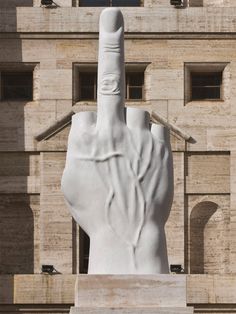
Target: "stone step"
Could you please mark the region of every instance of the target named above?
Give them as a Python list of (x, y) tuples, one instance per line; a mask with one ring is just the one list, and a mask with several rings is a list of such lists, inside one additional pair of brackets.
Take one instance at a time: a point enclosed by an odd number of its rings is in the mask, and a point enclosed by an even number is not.
[(129, 307), (125, 308), (114, 308), (92, 307), (71, 307), (70, 312), (70, 314), (193, 314), (193, 308), (191, 307), (164, 307), (154, 308), (152, 307), (134, 308)]

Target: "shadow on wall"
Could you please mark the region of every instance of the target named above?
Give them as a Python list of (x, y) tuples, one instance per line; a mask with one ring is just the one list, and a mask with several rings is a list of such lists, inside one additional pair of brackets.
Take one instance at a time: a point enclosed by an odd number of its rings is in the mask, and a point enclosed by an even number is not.
[(14, 301), (14, 277), (13, 275), (9, 275), (7, 276), (1, 276), (0, 285), (0, 292), (1, 290), (0, 297), (0, 304), (12, 304)]
[(0, 8), (11, 8), (15, 9), (16, 7), (25, 6), (33, 6), (33, 0), (0, 0)]
[[(33, 0), (0, 0), (0, 31), (4, 32), (9, 31), (14, 34), (14, 38), (0, 40), (0, 73), (1, 77), (0, 110), (0, 274), (21, 274), (34, 272), (34, 219), (30, 199), (28, 192), (28, 185), (27, 181), (30, 174), (29, 158), (29, 154), (24, 153), (25, 147), (25, 133), (24, 122), (26, 101), (19, 100), (13, 97), (16, 91), (21, 86), (16, 86), (17, 79), (13, 77), (10, 84), (9, 73), (14, 71), (15, 64), (22, 65), (22, 47), (21, 40), (16, 32), (17, 30), (17, 11), (16, 6), (33, 6)], [(18, 81), (20, 80), (18, 75)]]
[(215, 202), (205, 201), (196, 205), (193, 209), (191, 213), (190, 220), (190, 273), (195, 274), (203, 274), (204, 270), (205, 240), (205, 232), (206, 226), (208, 222), (212, 216), (217, 210), (218, 206)]
[(203, 0), (187, 0), (189, 4), (190, 7), (202, 7), (203, 5)]
[(17, 30), (17, 17), (16, 15), (17, 7), (32, 7), (33, 5), (33, 1), (35, 0), (0, 0), (0, 31), (16, 32)]
[(5, 274), (25, 274), (34, 272), (34, 222), (32, 209), (29, 205), (29, 200), (27, 195), (20, 194), (18, 195), (11, 194), (7, 195), (1, 195), (0, 210), (0, 273)]

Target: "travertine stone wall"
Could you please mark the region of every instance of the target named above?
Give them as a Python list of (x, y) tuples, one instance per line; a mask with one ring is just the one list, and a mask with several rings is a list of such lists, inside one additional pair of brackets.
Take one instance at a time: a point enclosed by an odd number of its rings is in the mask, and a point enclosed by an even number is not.
[(70, 214), (65, 205), (63, 196), (60, 188), (62, 172), (64, 168), (65, 158), (65, 153), (55, 152), (41, 153), (41, 184), (40, 207), (40, 258), (41, 264), (53, 264), (57, 271), (65, 274), (68, 273), (72, 273), (72, 219)]
[[(235, 149), (233, 148), (231, 152), (231, 176), (230, 180), (231, 184), (230, 189), (231, 194), (230, 201), (230, 234), (229, 232), (230, 240), (230, 250), (231, 256), (230, 254), (231, 259), (230, 262), (231, 272), (234, 273), (236, 272), (236, 261), (235, 263), (236, 257), (236, 161), (236, 153)], [(233, 136), (231, 140), (232, 146), (235, 147), (233, 144), (236, 144), (235, 140), (235, 136)]]
[[(192, 32), (197, 34), (202, 32), (211, 33), (215, 32), (220, 33), (235, 32), (236, 24), (234, 18), (236, 7), (189, 7), (181, 10), (173, 8), (173, 6), (169, 6), (164, 8), (156, 8), (155, 10), (151, 7), (138, 7), (132, 8), (128, 7), (122, 9), (126, 21), (125, 28), (126, 32), (135, 33), (180, 33), (182, 32), (187, 34)], [(37, 7), (19, 7), (15, 10), (0, 10), (0, 32), (22, 32), (29, 33), (33, 32), (40, 33), (46, 33), (50, 32), (54, 33), (79, 33), (98, 32), (98, 27), (99, 15), (103, 8), (89, 8), (83, 7), (77, 8), (63, 7), (55, 9), (45, 9)]]
[[(236, 284), (235, 280), (236, 266), (236, 63), (236, 5), (235, 0), (189, 0), (185, 9), (176, 9), (166, 0), (144, 0), (144, 8), (123, 8), (126, 25), (125, 44), (126, 62), (146, 66), (145, 75), (144, 98), (141, 102), (127, 102), (127, 106), (134, 106), (159, 113), (166, 119), (191, 135), (191, 139), (188, 143), (175, 134), (171, 134), (175, 173), (175, 193), (172, 211), (166, 229), (170, 264), (181, 264), (190, 275), (187, 280), (188, 286), (187, 303), (195, 306), (195, 313), (235, 313)], [(13, 69), (22, 65), (34, 67), (34, 81), (33, 102), (1, 101), (0, 106), (0, 302), (0, 312), (14, 314), (18, 312), (25, 313), (67, 313), (73, 302), (75, 277), (71, 274), (78, 266), (78, 239), (60, 189), (60, 180), (64, 166), (67, 141), (70, 125), (66, 125), (47, 138), (39, 142), (33, 136), (58, 120), (74, 106), (75, 111), (96, 110), (95, 102), (78, 102), (74, 105), (73, 90), (76, 86), (73, 82), (74, 63), (89, 63), (96, 64), (98, 48), (98, 20), (102, 8), (78, 8), (70, 6), (80, 3), (76, 0), (54, 0), (62, 7), (55, 9), (40, 8), (40, 0), (0, 0), (0, 72), (6, 69)], [(200, 63), (202, 67), (224, 66), (223, 79), (223, 99), (219, 101), (190, 101), (189, 80), (186, 69), (190, 65), (196, 68)], [(41, 264), (53, 264), (63, 276), (35, 275), (41, 272)], [(35, 274), (31, 276), (3, 276), (7, 273)]]
[(166, 226), (167, 240), (169, 264), (180, 264), (184, 267), (184, 251), (185, 247), (184, 238), (184, 181), (184, 152), (176, 152), (173, 154), (174, 168), (175, 169), (174, 176), (174, 186), (175, 188), (174, 193), (174, 197), (172, 209), (169, 219)]
[(203, 0), (203, 6), (224, 6), (224, 2), (227, 2), (224, 0)]
[(143, 0), (143, 3), (144, 7), (170, 7), (170, 2), (167, 0)]
[[(56, 308), (59, 304), (64, 305), (69, 305), (74, 303), (74, 288), (76, 277), (76, 275), (59, 275), (55, 276), (45, 275), (16, 275), (14, 276), (0, 276), (0, 288), (5, 287), (5, 289), (8, 293), (0, 295), (0, 303), (6, 305), (12, 302), (13, 304), (21, 306), (36, 306), (41, 304), (41, 307), (50, 305)], [(235, 293), (236, 285), (236, 278), (230, 275), (187, 275), (187, 294), (186, 296), (188, 305), (194, 305), (196, 310), (199, 307), (209, 313), (210, 308), (218, 308), (217, 313), (229, 313), (235, 310), (236, 297)], [(86, 275), (80, 275), (83, 282), (83, 285), (86, 285)], [(155, 280), (150, 280), (149, 284), (152, 289), (155, 284)], [(101, 275), (101, 280), (105, 280), (105, 277)], [(109, 299), (109, 293), (104, 297)], [(226, 309), (226, 311), (220, 311), (220, 308)], [(184, 295), (182, 295), (180, 301), (183, 300)], [(110, 297), (115, 297), (112, 293)], [(99, 285), (99, 281), (98, 279), (97, 285)], [(107, 288), (107, 282), (105, 286)]]
[(1, 102), (0, 113), (0, 151), (34, 151), (36, 148), (36, 143), (34, 142), (33, 135), (37, 133), (40, 128), (46, 125), (47, 122), (54, 121), (56, 118), (56, 111), (57, 103), (54, 99), (53, 101), (49, 101), (21, 102)]
[[(155, 109), (172, 122), (182, 127), (192, 135), (196, 142), (187, 144), (189, 150), (201, 151), (214, 150), (229, 151), (229, 126), (227, 119), (231, 113), (231, 100), (233, 96), (234, 78), (233, 66), (235, 61), (234, 53), (236, 46), (233, 41), (223, 41), (213, 40), (209, 41), (159, 40), (146, 40), (141, 42), (137, 40), (129, 39), (126, 43), (126, 62), (149, 62), (145, 79), (145, 93), (146, 101), (143, 106)], [(57, 119), (64, 113), (72, 107), (72, 62), (96, 62), (97, 46), (97, 40), (30, 40), (22, 40), (21, 44), (23, 48), (22, 57), (23, 62), (40, 62), (39, 78), (40, 94), (41, 100), (28, 103), (5, 103), (1, 108), (1, 129), (0, 147), (4, 150), (17, 150), (24, 146), (26, 150), (35, 150), (33, 135)], [(223, 102), (197, 102), (184, 104), (183, 90), (184, 86), (184, 62), (230, 62), (231, 80), (228, 85), (230, 97)], [(9, 62), (11, 59), (12, 41), (3, 40), (4, 48), (1, 55), (3, 61), (9, 55)], [(24, 133), (25, 138), (17, 136)], [(197, 119), (200, 111), (202, 115)], [(214, 55), (210, 52), (214, 49)], [(35, 122), (32, 123), (32, 116)], [(211, 120), (211, 127), (208, 126)], [(54, 146), (59, 145), (54, 142)]]
[(191, 7), (202, 7), (203, 5), (203, 0), (188, 0), (188, 5)]
[(199, 1), (203, 1), (203, 6), (210, 7), (208, 6), (217, 7), (215, 6), (220, 7), (236, 7), (236, 4), (234, 0), (197, 0)]
[(3, 194), (19, 193), (40, 194), (40, 162), (38, 153), (28, 153), (18, 152), (20, 153), (12, 152), (9, 153), (5, 152), (0, 152), (0, 193)]
[[(215, 306), (216, 312), (221, 313), (220, 308), (223, 308), (222, 312), (231, 313), (236, 302), (235, 303), (236, 280), (235, 276), (229, 275), (188, 275), (187, 280), (187, 304), (198, 304), (198, 306), (204, 308), (204, 303), (208, 309)], [(222, 305), (217, 309), (216, 311), (217, 305)], [(209, 309), (208, 312), (205, 308), (205, 311), (209, 313)]]
[[(170, 121), (189, 133), (194, 140), (190, 143), (186, 143), (172, 133), (172, 146), (174, 151), (175, 169), (175, 196), (173, 208), (167, 227), (168, 246), (170, 257), (170, 263), (184, 264), (184, 250), (187, 246), (184, 234), (185, 208), (185, 194), (219, 194), (219, 203), (222, 196), (228, 199), (231, 192), (230, 207), (226, 210), (231, 217), (230, 235), (231, 265), (228, 270), (233, 272), (235, 265), (234, 221), (233, 180), (233, 156), (234, 140), (235, 108), (234, 104), (236, 80), (236, 59), (235, 55), (236, 43), (232, 40), (226, 40), (144, 39), (140, 40), (127, 38), (125, 45), (127, 62), (147, 64), (145, 75), (145, 100), (139, 103), (127, 103), (127, 105), (139, 106), (150, 111), (154, 110)], [(0, 177), (0, 187), (3, 193), (41, 193), (41, 241), (42, 247), (40, 263), (54, 263), (58, 270), (68, 273), (72, 272), (72, 226), (70, 217), (60, 191), (60, 178), (64, 165), (63, 157), (66, 149), (69, 126), (59, 131), (50, 138), (37, 143), (33, 136), (42, 129), (50, 125), (71, 109), (72, 104), (73, 62), (97, 63), (97, 39), (36, 39), (31, 38), (18, 41), (1, 39), (0, 62), (9, 62), (11, 65), (14, 60), (38, 64), (36, 82), (38, 99), (28, 103), (12, 102), (2, 102), (0, 110), (0, 151), (43, 151), (41, 161), (41, 184), (38, 176), (28, 174), (16, 177), (13, 173), (9, 178)], [(184, 94), (184, 71), (186, 62), (191, 63), (227, 63), (227, 71), (228, 79), (224, 81), (227, 96), (224, 101), (192, 102), (185, 103)], [(209, 272), (223, 271), (220, 265), (209, 262), (207, 268)], [(91, 105), (80, 101), (75, 107), (84, 110)], [(13, 169), (13, 160), (6, 169)], [(22, 53), (16, 51), (17, 46)], [(186, 148), (190, 153), (185, 154)], [(62, 155), (55, 153), (61, 151)]]
[[(146, 64), (145, 76), (144, 99), (140, 102), (128, 102), (127, 106), (136, 106), (150, 111), (154, 110), (172, 123), (178, 126), (190, 134), (192, 138), (187, 144), (175, 134), (171, 135), (175, 166), (175, 194), (172, 212), (166, 228), (170, 263), (185, 266), (185, 271), (216, 273), (236, 272), (235, 164), (236, 98), (236, 43), (233, 35), (236, 31), (235, 16), (236, 8), (190, 8), (178, 10), (170, 6), (168, 1), (146, 1), (143, 8), (127, 8), (123, 9), (126, 22), (126, 38), (125, 43), (126, 63)], [(66, 126), (47, 139), (37, 142), (33, 137), (43, 128), (49, 126), (71, 109), (73, 102), (73, 64), (78, 63), (92, 63), (96, 65), (98, 48), (98, 19), (102, 8), (61, 8), (49, 10), (38, 8), (19, 8), (15, 10), (0, 10), (0, 30), (12, 32), (18, 30), (19, 36), (1, 33), (0, 43), (0, 72), (3, 66), (11, 68), (22, 63), (34, 65), (34, 100), (30, 102), (1, 102), (0, 111), (0, 198), (2, 198), (2, 212), (7, 222), (15, 226), (20, 211), (31, 223), (24, 236), (34, 240), (30, 242), (25, 241), (26, 251), (31, 249), (34, 259), (34, 265), (24, 270), (17, 267), (13, 257), (19, 258), (19, 264), (23, 263), (16, 245), (18, 230), (13, 241), (16, 251), (12, 256), (9, 268), (17, 272), (40, 272), (40, 265), (44, 263), (53, 264), (59, 271), (69, 274), (74, 268), (74, 254), (72, 230), (72, 220), (64, 202), (60, 187), (60, 179), (63, 170), (68, 133), (70, 126)], [(220, 101), (186, 101), (186, 65), (201, 63), (206, 67), (223, 63), (225, 67), (223, 78), (224, 99)], [(78, 102), (75, 106), (77, 110), (96, 110), (96, 103)], [(204, 257), (194, 257), (197, 251), (204, 252)], [(233, 5), (232, 1), (225, 1), (224, 6)], [(190, 6), (200, 4), (191, 0)], [(197, 233), (201, 233), (201, 239), (197, 241)], [(19, 227), (24, 221), (19, 218)], [(4, 257), (0, 265), (5, 265)], [(64, 1), (69, 6), (70, 1)]]
[(229, 153), (211, 153), (188, 153), (186, 163), (186, 194), (210, 194), (212, 193), (216, 194), (225, 194), (230, 193), (230, 157)]

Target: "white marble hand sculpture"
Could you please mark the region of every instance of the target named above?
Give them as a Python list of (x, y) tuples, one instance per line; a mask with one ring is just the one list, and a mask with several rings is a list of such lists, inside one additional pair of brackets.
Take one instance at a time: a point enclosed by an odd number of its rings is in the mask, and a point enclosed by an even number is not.
[(166, 243), (164, 227), (170, 212), (173, 195), (173, 172), (172, 157), (168, 130), (161, 126), (153, 125), (150, 132), (149, 114), (141, 109), (128, 108), (124, 111), (125, 86), (124, 59), (123, 16), (118, 8), (107, 8), (102, 13), (100, 19), (98, 76), (98, 110), (97, 115), (93, 112), (81, 112), (73, 116), (71, 129), (68, 142), (68, 150), (65, 168), (62, 179), (62, 189), (72, 214), (74, 218), (90, 237), (89, 274), (156, 274), (169, 272)]

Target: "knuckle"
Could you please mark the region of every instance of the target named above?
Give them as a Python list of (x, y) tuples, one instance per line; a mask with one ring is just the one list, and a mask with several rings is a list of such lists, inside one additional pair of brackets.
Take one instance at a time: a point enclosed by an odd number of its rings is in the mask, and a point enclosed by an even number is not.
[(120, 81), (119, 77), (113, 74), (105, 74), (101, 81), (100, 92), (100, 94), (107, 95), (107, 94), (112, 95), (116, 95), (120, 94)]

